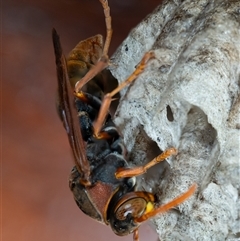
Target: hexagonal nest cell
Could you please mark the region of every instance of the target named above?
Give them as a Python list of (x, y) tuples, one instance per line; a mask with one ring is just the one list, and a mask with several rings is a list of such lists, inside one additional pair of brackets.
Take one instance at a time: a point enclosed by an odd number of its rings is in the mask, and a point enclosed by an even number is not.
[(192, 183), (198, 183), (198, 188), (194, 195), (175, 209), (156, 217), (153, 221), (161, 241), (168, 240), (239, 240), (240, 234), (239, 204), (240, 156), (240, 45), (240, 2), (224, 0), (204, 0), (188, 1), (165, 1), (152, 13), (148, 16), (134, 29), (130, 33), (111, 59), (112, 64), (109, 69), (113, 75), (121, 83), (132, 73), (146, 52), (153, 51), (156, 57), (149, 61), (145, 70), (133, 83), (122, 91), (119, 105), (114, 120), (122, 134), (129, 153), (129, 161), (134, 165), (140, 165), (170, 147), (177, 147), (178, 155), (155, 167), (140, 179), (140, 188), (154, 190), (159, 200), (159, 205), (172, 199), (188, 189)]

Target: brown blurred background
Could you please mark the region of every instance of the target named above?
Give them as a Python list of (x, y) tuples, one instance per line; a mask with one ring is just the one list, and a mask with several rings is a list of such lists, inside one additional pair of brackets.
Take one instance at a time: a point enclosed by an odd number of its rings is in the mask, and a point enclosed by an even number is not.
[[(105, 35), (105, 29), (103, 12), (99, 0), (61, 0), (55, 1), (47, 0), (9, 0), (2, 2), (2, 45), (1, 49), (2, 111), (2, 203), (2, 241), (48, 241), (52, 240), (65, 241), (102, 241), (106, 240), (119, 241), (132, 240), (132, 235), (125, 237), (119, 237), (112, 233), (111, 229), (94, 221), (80, 212), (74, 201), (68, 187), (68, 176), (73, 164), (66, 133), (55, 111), (56, 75), (51, 35), (51, 31), (54, 26), (60, 34), (65, 53), (69, 52), (79, 41), (99, 33)], [(113, 22), (114, 33), (110, 51), (110, 56), (124, 39), (130, 30), (158, 5), (161, 0), (109, 0)], [(140, 230), (140, 241), (157, 240), (157, 236), (150, 226), (145, 224)]]

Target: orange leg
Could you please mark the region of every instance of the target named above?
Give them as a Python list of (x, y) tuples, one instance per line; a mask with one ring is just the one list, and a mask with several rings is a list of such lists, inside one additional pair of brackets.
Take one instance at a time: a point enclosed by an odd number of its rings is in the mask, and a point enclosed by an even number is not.
[(120, 168), (116, 171), (115, 175), (117, 179), (122, 178), (131, 177), (141, 175), (147, 171), (148, 169), (172, 155), (176, 155), (177, 154), (177, 150), (174, 148), (169, 148), (161, 154), (148, 163), (146, 165), (129, 169)]
[(133, 236), (133, 241), (139, 241), (139, 236), (138, 227), (135, 231), (134, 229)]
[(158, 214), (165, 212), (174, 207), (182, 203), (190, 197), (192, 196), (195, 191), (197, 187), (196, 183), (195, 185), (194, 183), (187, 191), (173, 200), (168, 203), (161, 206), (148, 213), (145, 214), (138, 218), (135, 218), (134, 222), (140, 223), (149, 219), (150, 218), (151, 218)]
[(78, 93), (85, 84), (92, 79), (100, 72), (107, 67), (108, 67), (109, 64), (108, 51), (110, 44), (113, 30), (112, 29), (111, 22), (110, 9), (108, 5), (108, 1), (106, 0), (99, 0), (101, 3), (104, 10), (105, 20), (106, 24), (106, 28), (107, 34), (106, 38), (102, 55), (98, 62), (97, 62), (95, 66), (93, 66), (85, 76), (76, 83), (75, 88), (75, 92)]
[(107, 56), (108, 54), (108, 52), (112, 36), (112, 32), (113, 32), (112, 28), (111, 21), (110, 9), (108, 5), (108, 1), (106, 0), (99, 0), (101, 3), (103, 7), (104, 11), (106, 27), (107, 34), (106, 32), (106, 38), (103, 51), (103, 56)]
[(111, 102), (113, 100), (112, 97), (120, 91), (126, 86), (133, 82), (144, 70), (146, 67), (147, 63), (150, 59), (154, 57), (154, 53), (152, 52), (147, 52), (142, 59), (140, 63), (132, 74), (123, 82), (115, 89), (111, 92), (105, 95), (100, 109), (98, 117), (95, 123), (93, 124), (94, 128), (94, 134), (97, 138), (101, 139), (101, 135), (100, 131), (105, 120), (107, 113), (108, 113)]

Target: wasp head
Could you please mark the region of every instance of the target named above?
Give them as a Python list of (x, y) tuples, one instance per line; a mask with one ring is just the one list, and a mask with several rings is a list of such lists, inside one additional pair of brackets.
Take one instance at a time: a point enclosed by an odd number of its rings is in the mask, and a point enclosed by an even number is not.
[(154, 209), (154, 203), (155, 199), (153, 195), (149, 193), (145, 192), (129, 192), (124, 195), (118, 199), (111, 211), (111, 213), (109, 216), (109, 221), (113, 231), (118, 235), (121, 236), (127, 235), (134, 232), (139, 226), (141, 223), (137, 221), (140, 217), (146, 214)]

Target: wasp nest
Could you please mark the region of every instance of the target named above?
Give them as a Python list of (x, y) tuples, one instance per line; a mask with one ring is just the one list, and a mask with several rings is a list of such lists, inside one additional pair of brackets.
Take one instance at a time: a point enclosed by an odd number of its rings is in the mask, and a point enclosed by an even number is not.
[(137, 80), (121, 92), (121, 98), (115, 117), (115, 122), (121, 131), (129, 153), (129, 159), (133, 165), (140, 165), (169, 147), (177, 147), (178, 155), (149, 170), (149, 174), (140, 179), (141, 188), (152, 190), (159, 197), (159, 204), (166, 203), (187, 190), (191, 184), (198, 183), (198, 189), (194, 195), (175, 209), (163, 214), (158, 215), (153, 221), (161, 241), (166, 240), (213, 240), (239, 240), (240, 234), (240, 220), (239, 183), (240, 171), (239, 161), (240, 137), (240, 97), (239, 93), (240, 79), (240, 1), (235, 0), (188, 0), (184, 1), (170, 0), (165, 2), (146, 18), (132, 31), (113, 56), (111, 60), (113, 64), (110, 69), (113, 75), (121, 82), (131, 74), (145, 53), (150, 50), (154, 52), (156, 57), (148, 63), (147, 67)]

